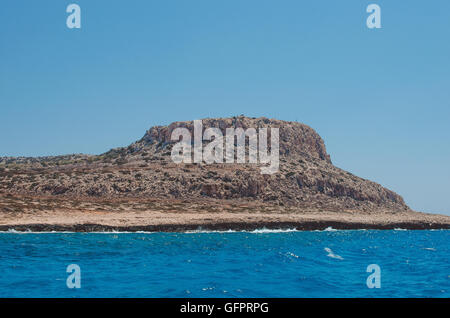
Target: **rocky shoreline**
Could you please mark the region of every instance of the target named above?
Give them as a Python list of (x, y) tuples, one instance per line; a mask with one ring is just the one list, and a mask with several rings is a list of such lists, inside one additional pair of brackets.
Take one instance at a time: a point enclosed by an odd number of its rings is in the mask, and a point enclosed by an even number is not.
[(0, 231), (67, 232), (163, 232), (210, 231), (251, 231), (263, 229), (278, 230), (294, 229), (307, 231), (332, 229), (341, 230), (366, 229), (408, 229), (412, 230), (435, 229), (450, 229), (450, 216), (409, 211), (396, 212), (388, 211), (364, 212), (356, 210), (339, 211), (305, 210), (295, 207), (282, 207), (250, 201), (204, 200), (183, 201), (175, 200), (126, 200), (122, 199), (94, 200), (76, 200), (65, 198), (11, 196), (5, 197), (0, 196)]
[(10, 226), (4, 225), (0, 225), (0, 232), (14, 231), (21, 232), (88, 232), (92, 233), (99, 232), (167, 232), (216, 231), (253, 231), (265, 229), (270, 230), (285, 230), (308, 231), (341, 230), (392, 230), (396, 229), (407, 230), (450, 230), (450, 223), (428, 223), (402, 222), (386, 224), (360, 223), (330, 222), (318, 222), (312, 221), (300, 223), (291, 222), (249, 223), (227, 223), (205, 224), (168, 224), (137, 226), (111, 226), (99, 224), (82, 224), (62, 225), (42, 224), (19, 224)]

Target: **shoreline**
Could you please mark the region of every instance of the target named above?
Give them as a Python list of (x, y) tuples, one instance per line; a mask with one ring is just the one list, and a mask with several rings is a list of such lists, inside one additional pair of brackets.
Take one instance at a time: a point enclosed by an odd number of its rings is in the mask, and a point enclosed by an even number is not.
[(402, 229), (411, 230), (450, 229), (450, 216), (409, 211), (357, 211), (353, 210), (339, 211), (317, 209), (313, 210), (306, 210), (296, 207), (272, 206), (255, 202), (215, 200), (196, 201), (120, 199), (84, 200), (75, 201), (74, 199), (49, 197), (0, 197), (0, 231), (65, 232), (172, 232), (203, 231), (252, 231), (264, 229), (273, 230), (323, 231), (328, 228), (339, 230), (383, 230)]
[(142, 232), (154, 233), (158, 232), (167, 233), (206, 232), (211, 231), (220, 232), (235, 231), (250, 232), (259, 230), (286, 231), (314, 231), (339, 230), (450, 230), (450, 224), (446, 223), (432, 223), (400, 222), (385, 224), (361, 223), (332, 222), (311, 221), (307, 222), (272, 222), (266, 223), (259, 222), (241, 223), (237, 222), (229, 223), (203, 224), (169, 224), (147, 225), (121, 226), (117, 226), (101, 224), (41, 224), (37, 223), (33, 224), (0, 225), (0, 232), (6, 233), (10, 232), (12, 233), (16, 232), (23, 233), (31, 232), (35, 233), (44, 232), (105, 233), (125, 232), (129, 233)]

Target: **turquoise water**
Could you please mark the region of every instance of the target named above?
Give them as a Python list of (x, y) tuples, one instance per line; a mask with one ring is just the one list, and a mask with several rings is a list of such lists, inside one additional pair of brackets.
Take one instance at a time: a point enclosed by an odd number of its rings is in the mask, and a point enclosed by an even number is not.
[[(346, 231), (251, 233), (247, 232), (213, 233), (63, 233), (0, 233), (0, 297), (450, 297), (450, 275), (449, 256), (450, 230), (436, 231)], [(69, 264), (77, 264), (81, 270), (81, 289), (69, 289), (66, 284), (67, 276), (66, 269)], [(369, 264), (377, 264), (381, 270), (380, 278), (381, 288), (367, 288), (366, 281), (369, 274), (366, 270)]]

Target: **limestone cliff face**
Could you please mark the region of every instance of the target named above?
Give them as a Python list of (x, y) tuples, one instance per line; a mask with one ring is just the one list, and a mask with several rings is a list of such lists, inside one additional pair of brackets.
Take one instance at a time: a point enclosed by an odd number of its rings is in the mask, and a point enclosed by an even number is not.
[[(220, 128), (224, 136), (227, 128), (243, 128), (244, 130), (248, 128), (271, 128), (269, 127), (279, 128), (279, 133), (280, 155), (301, 155), (313, 158), (324, 160), (331, 163), (330, 156), (327, 154), (324, 143), (320, 136), (311, 128), (307, 125), (296, 122), (290, 122), (273, 119), (269, 119), (264, 117), (258, 118), (250, 118), (241, 116), (240, 117), (213, 119), (202, 119), (203, 129), (210, 128)], [(185, 122), (175, 122), (167, 126), (156, 126), (149, 129), (140, 142), (146, 145), (151, 144), (155, 142), (167, 144), (173, 143), (171, 136), (173, 129), (180, 127), (185, 127), (194, 135), (193, 121), (187, 121)]]
[(376, 183), (363, 179), (336, 167), (332, 164), (322, 139), (313, 129), (301, 123), (262, 118), (250, 118), (241, 116), (229, 118), (202, 119), (203, 129), (213, 127), (221, 129), (224, 135), (226, 128), (255, 128), (274, 127), (279, 128), (280, 152), (279, 172), (271, 175), (260, 174), (259, 164), (177, 164), (172, 161), (170, 154), (175, 142), (171, 140), (171, 132), (178, 127), (187, 127), (193, 134), (193, 121), (176, 122), (166, 126), (151, 127), (140, 140), (125, 148), (118, 148), (97, 156), (76, 155), (60, 157), (34, 158), (8, 158), (0, 159), (0, 192), (78, 197), (96, 197), (101, 198), (124, 197), (149, 199), (154, 198), (194, 200), (211, 199), (233, 201), (256, 201), (262, 204), (277, 205), (282, 209), (294, 207), (306, 210), (349, 211), (403, 211), (409, 209), (400, 196)]

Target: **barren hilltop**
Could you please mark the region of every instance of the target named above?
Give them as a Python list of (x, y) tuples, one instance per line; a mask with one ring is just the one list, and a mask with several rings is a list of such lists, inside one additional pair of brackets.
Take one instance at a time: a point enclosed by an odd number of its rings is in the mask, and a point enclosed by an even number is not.
[(92, 230), (191, 230), (201, 227), (211, 229), (251, 229), (259, 227), (295, 227), (299, 229), (322, 229), (329, 226), (340, 228), (450, 228), (450, 217), (426, 214), (411, 211), (400, 195), (374, 182), (363, 179), (334, 166), (321, 138), (313, 129), (304, 124), (265, 118), (251, 118), (240, 116), (231, 118), (203, 119), (203, 129), (212, 127), (218, 128), (225, 134), (225, 128), (279, 128), (279, 171), (271, 175), (260, 174), (259, 164), (238, 164), (174, 163), (171, 158), (171, 150), (176, 141), (170, 140), (174, 128), (183, 127), (193, 131), (193, 121), (176, 122), (166, 126), (151, 127), (141, 139), (124, 148), (117, 148), (100, 155), (73, 155), (32, 158), (21, 157), (11, 158), (0, 158), (0, 229), (63, 230), (87, 231)]

